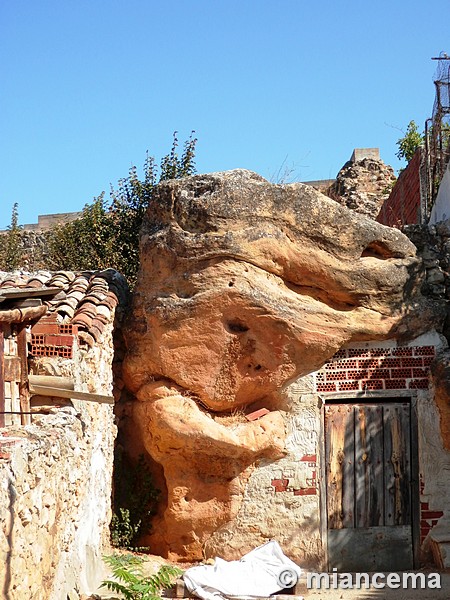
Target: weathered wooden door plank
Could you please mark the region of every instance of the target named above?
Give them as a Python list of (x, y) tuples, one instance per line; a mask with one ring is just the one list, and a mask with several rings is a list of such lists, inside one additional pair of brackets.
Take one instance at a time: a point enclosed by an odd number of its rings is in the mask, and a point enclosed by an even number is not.
[(31, 420), (30, 414), (30, 397), (28, 385), (28, 359), (26, 326), (22, 324), (18, 327), (17, 345), (18, 343), (18, 354), (20, 361), (20, 379), (19, 386), (20, 408), (22, 413), (21, 420), (22, 425), (30, 424)]
[(326, 406), (325, 434), (327, 481), (327, 492), (328, 526), (331, 530), (354, 526), (354, 417), (352, 407), (347, 405)]
[(384, 405), (383, 410), (384, 432), (384, 454), (385, 458), (384, 465), (385, 489), (385, 525), (390, 526), (411, 525), (411, 462), (410, 457), (411, 453), (410, 440), (410, 404), (396, 404), (394, 405)]
[[(324, 419), (328, 523), (327, 540), (329, 567), (345, 571), (404, 570), (412, 568), (414, 563), (412, 511), (413, 501), (411, 486), (412, 452), (411, 403), (390, 401), (376, 404), (368, 403), (326, 406)], [(353, 520), (347, 518), (352, 512), (349, 490), (352, 490), (354, 507)], [(353, 444), (348, 438), (353, 435)]]
[(383, 431), (382, 410), (381, 406), (361, 405), (355, 407), (355, 513), (356, 527), (367, 527), (380, 526), (384, 524), (383, 446)]
[(395, 571), (408, 570), (412, 568), (413, 560), (413, 553), (411, 539), (411, 528), (406, 526), (402, 527), (387, 528), (383, 527), (358, 528), (334, 530), (328, 530), (329, 568), (336, 568), (340, 571), (350, 572)]

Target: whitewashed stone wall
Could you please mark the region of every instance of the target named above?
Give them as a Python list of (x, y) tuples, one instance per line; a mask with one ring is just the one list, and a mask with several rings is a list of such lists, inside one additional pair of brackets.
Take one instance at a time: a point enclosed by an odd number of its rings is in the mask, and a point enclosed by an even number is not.
[[(228, 559), (242, 554), (271, 539), (276, 539), (288, 555), (304, 568), (326, 569), (326, 523), (322, 523), (321, 506), (327, 499), (319, 497), (321, 490), (324, 446), (322, 421), (324, 404), (329, 393), (316, 390), (320, 387), (326, 388), (326, 380), (317, 372), (300, 379), (286, 389), (287, 405), (284, 414), (287, 439), (285, 458), (274, 462), (261, 461), (248, 475), (248, 483), (236, 518), (216, 531), (205, 547), (206, 557), (218, 555)], [(414, 370), (399, 393), (402, 397), (409, 394), (416, 399), (418, 418), (418, 461), (420, 480), (421, 556), (423, 561), (431, 560), (430, 535), (434, 533), (448, 538), (448, 555), (450, 560), (450, 453), (444, 449), (439, 423), (439, 415), (432, 388), (421, 389), (424, 379), (415, 379)], [(447, 347), (446, 339), (433, 331), (412, 341), (407, 345), (399, 346), (395, 340), (354, 344), (350, 347), (355, 357), (367, 350), (367, 360), (380, 360), (376, 376), (388, 376), (382, 362), (387, 357), (402, 356), (400, 367), (410, 360), (407, 349), (426, 349), (434, 348), (433, 356)], [(355, 387), (355, 382), (341, 378), (334, 397), (350, 398), (364, 395), (360, 388)], [(396, 396), (395, 385), (391, 388), (386, 383), (386, 388), (363, 386), (372, 399)], [(390, 372), (388, 381), (400, 381), (394, 371)], [(413, 364), (418, 360), (412, 356)], [(403, 371), (402, 377), (408, 377)], [(426, 377), (420, 373), (417, 377)]]
[[(105, 574), (102, 556), (109, 548), (109, 523), (111, 515), (111, 486), (114, 442), (116, 431), (112, 406), (73, 400), (73, 407), (53, 408), (49, 414), (33, 416), (32, 425), (7, 428), (2, 432), (7, 435), (0, 438), (0, 496), (0, 589), (7, 600), (76, 600), (81, 594), (95, 591)], [(56, 374), (74, 377), (76, 390), (112, 394), (112, 325), (104, 336), (104, 343), (86, 352), (77, 347), (74, 351), (74, 359), (36, 359), (33, 366), (35, 374)]]
[(240, 509), (234, 521), (223, 526), (212, 537), (205, 548), (207, 556), (219, 555), (227, 558), (242, 554), (271, 539), (276, 539), (290, 557), (304, 567), (325, 564), (320, 531), (320, 509), (318, 489), (318, 466), (317, 459), (320, 430), (321, 406), (315, 391), (314, 375), (309, 375), (298, 380), (286, 389), (288, 407), (284, 414), (287, 439), (286, 445), (287, 457), (275, 462), (261, 461), (249, 475), (248, 482)]

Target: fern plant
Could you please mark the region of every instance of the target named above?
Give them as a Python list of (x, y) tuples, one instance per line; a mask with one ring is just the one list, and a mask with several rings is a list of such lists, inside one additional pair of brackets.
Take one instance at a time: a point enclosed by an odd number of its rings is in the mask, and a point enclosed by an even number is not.
[(122, 554), (114, 554), (112, 555), (103, 557), (104, 562), (111, 568), (114, 579), (103, 580), (101, 587), (105, 587), (110, 591), (117, 593), (121, 593), (126, 600), (162, 600), (161, 596), (161, 592), (171, 586), (174, 579), (183, 573), (179, 568), (168, 565), (162, 565), (156, 574), (145, 576), (142, 571), (144, 560), (134, 555)]

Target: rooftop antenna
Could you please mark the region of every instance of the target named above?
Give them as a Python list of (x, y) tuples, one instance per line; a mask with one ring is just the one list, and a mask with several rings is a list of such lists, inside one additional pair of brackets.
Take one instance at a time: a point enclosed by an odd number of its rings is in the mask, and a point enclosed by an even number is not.
[(435, 99), (433, 108), (432, 117), (425, 122), (425, 142), (427, 181), (425, 212), (427, 218), (437, 195), (439, 186), (450, 159), (450, 62), (450, 57), (447, 53), (442, 51), (438, 57), (430, 58), (439, 62), (433, 79), (435, 87)]

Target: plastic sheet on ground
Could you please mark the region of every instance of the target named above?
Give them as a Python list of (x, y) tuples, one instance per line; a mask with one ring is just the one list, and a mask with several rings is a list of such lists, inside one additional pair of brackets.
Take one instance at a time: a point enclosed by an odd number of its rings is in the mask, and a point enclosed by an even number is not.
[(224, 598), (248, 596), (259, 597), (267, 597), (283, 589), (295, 586), (301, 574), (301, 568), (284, 555), (277, 541), (270, 541), (246, 554), (238, 561), (232, 561), (228, 562), (217, 557), (213, 565), (203, 565), (190, 568), (184, 573), (183, 578), (186, 586), (190, 593), (194, 594), (203, 600), (218, 600)]

